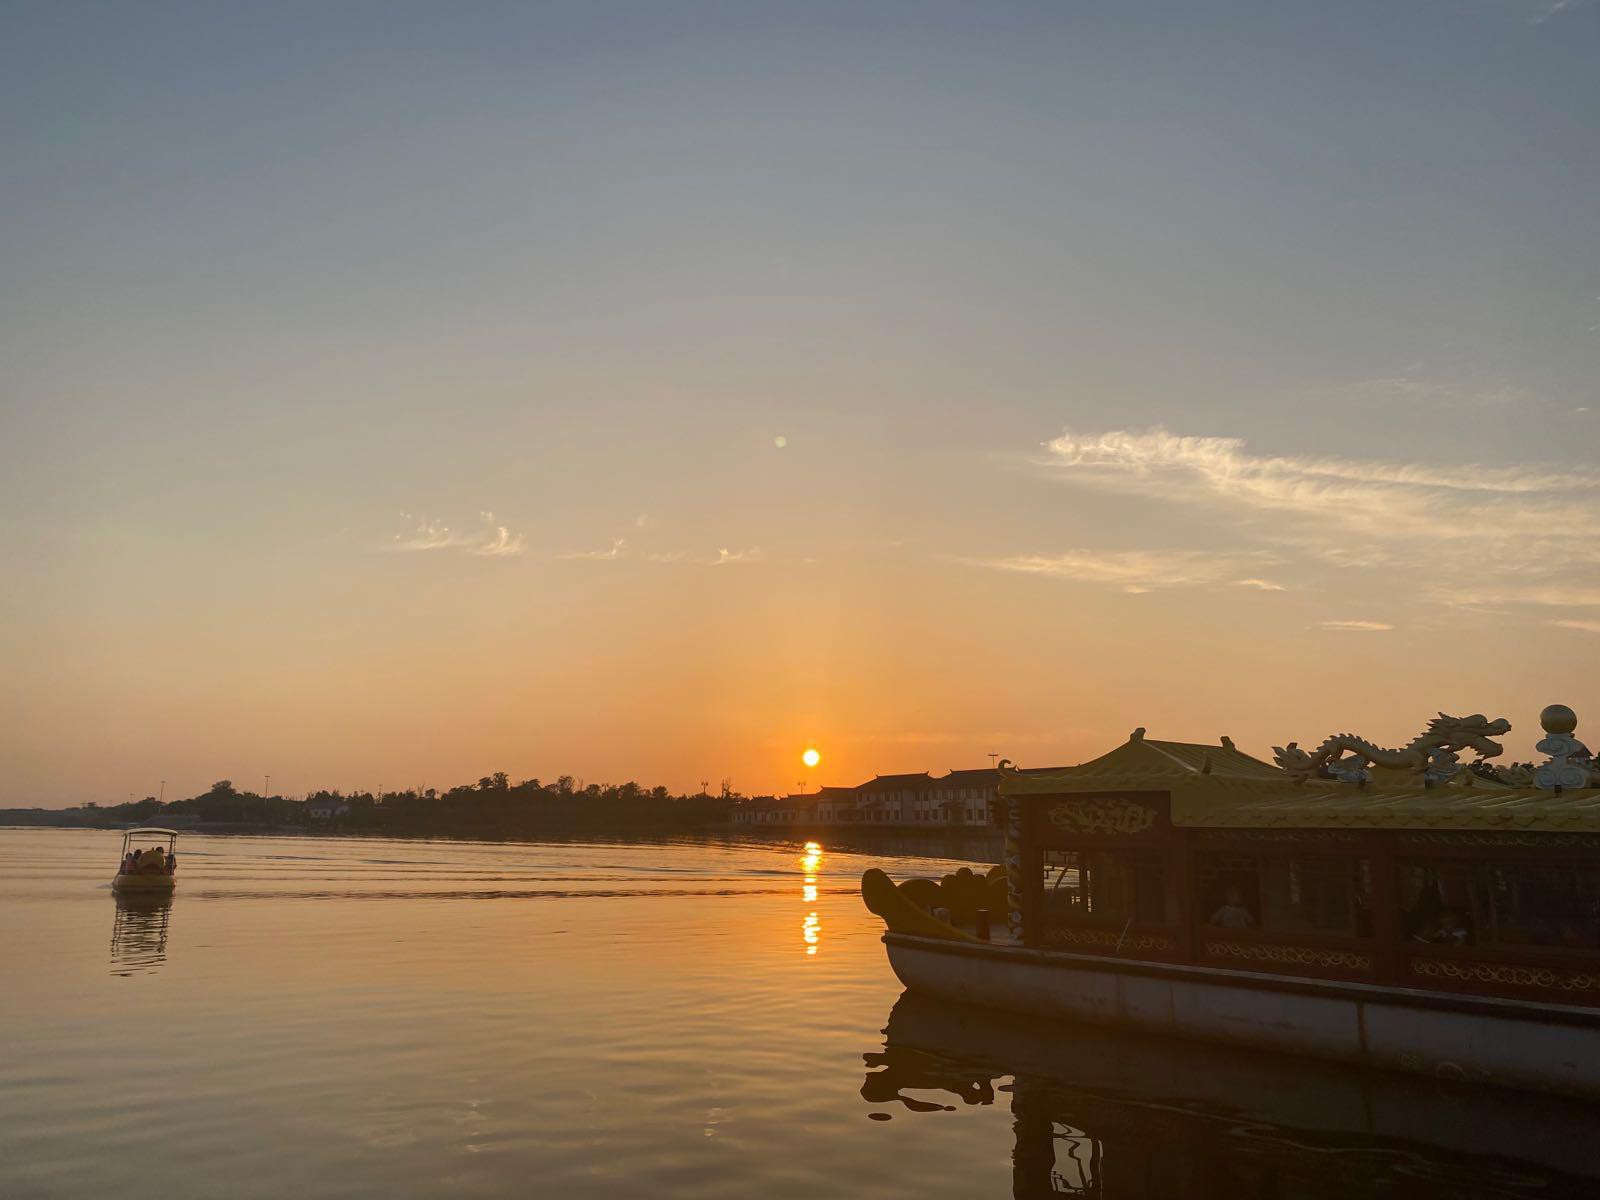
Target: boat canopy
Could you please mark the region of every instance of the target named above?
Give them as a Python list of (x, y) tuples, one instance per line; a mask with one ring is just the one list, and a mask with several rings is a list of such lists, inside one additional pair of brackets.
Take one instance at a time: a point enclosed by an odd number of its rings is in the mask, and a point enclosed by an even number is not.
[(157, 827), (140, 827), (125, 830), (127, 836), (133, 836), (143, 834), (150, 834), (173, 837), (177, 836), (177, 831), (172, 829)]

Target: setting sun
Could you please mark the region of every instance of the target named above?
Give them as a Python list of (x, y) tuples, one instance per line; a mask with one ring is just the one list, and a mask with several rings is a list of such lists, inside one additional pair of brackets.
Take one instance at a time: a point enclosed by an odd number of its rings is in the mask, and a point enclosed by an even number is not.
[(802, 761), (807, 768), (815, 768), (820, 762), (820, 753), (814, 748), (807, 748), (802, 755)]

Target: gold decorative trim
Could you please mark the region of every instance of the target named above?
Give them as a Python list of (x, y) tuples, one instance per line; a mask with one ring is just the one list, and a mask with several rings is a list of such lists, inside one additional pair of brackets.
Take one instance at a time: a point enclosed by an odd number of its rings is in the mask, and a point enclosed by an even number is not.
[(1444, 978), (1459, 982), (1487, 983), (1565, 991), (1600, 991), (1600, 972), (1569, 972), (1552, 968), (1418, 958), (1411, 961), (1412, 973), (1433, 978)]
[(1498, 847), (1519, 846), (1542, 848), (1561, 846), (1600, 848), (1600, 836), (1551, 832), (1546, 833), (1454, 832), (1421, 831), (1401, 835), (1400, 840), (1405, 843)]
[(1047, 944), (1062, 944), (1117, 948), (1125, 950), (1171, 952), (1176, 948), (1173, 940), (1159, 934), (1133, 933), (1123, 936), (1109, 930), (1058, 928), (1046, 929), (1042, 940)]
[(1097, 834), (1131, 835), (1146, 832), (1155, 825), (1156, 813), (1152, 808), (1126, 800), (1084, 798), (1053, 805), (1048, 811), (1049, 821), (1058, 828), (1074, 832)]
[(1357, 840), (1356, 833), (1337, 830), (1275, 830), (1214, 828), (1199, 831), (1200, 841), (1229, 840), (1272, 842), (1324, 842), (1351, 843)]
[(1231, 958), (1246, 961), (1339, 968), (1367, 971), (1372, 967), (1371, 958), (1365, 954), (1336, 950), (1322, 950), (1306, 947), (1272, 944), (1207, 941), (1204, 948), (1208, 955)]

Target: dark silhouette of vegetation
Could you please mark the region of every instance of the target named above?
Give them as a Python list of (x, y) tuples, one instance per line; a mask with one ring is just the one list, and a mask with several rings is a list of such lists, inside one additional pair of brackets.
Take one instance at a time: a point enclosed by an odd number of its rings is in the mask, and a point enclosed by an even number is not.
[(725, 782), (721, 794), (673, 794), (663, 786), (647, 789), (633, 780), (619, 785), (585, 784), (565, 774), (548, 784), (534, 778), (513, 784), (505, 772), (497, 772), (439, 794), (435, 789), (371, 792), (314, 791), (301, 801), (280, 795), (265, 796), (236, 789), (230, 780), (220, 780), (200, 795), (163, 804), (151, 797), (131, 804), (76, 810), (71, 821), (61, 820), (66, 814), (34, 810), (0, 811), (0, 823), (66, 823), (108, 825), (133, 821), (249, 828), (297, 827), (378, 833), (502, 837), (604, 832), (661, 834), (700, 831), (723, 824), (740, 796)]

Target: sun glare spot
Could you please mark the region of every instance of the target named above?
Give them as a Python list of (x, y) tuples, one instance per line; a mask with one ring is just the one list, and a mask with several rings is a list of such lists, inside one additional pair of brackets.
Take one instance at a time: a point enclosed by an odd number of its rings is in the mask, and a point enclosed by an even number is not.
[(815, 903), (818, 895), (818, 869), (823, 857), (821, 844), (815, 841), (808, 841), (805, 845), (805, 853), (800, 862), (803, 873), (803, 899), (808, 903)]
[(803, 764), (809, 768), (815, 768), (820, 762), (821, 757), (819, 751), (813, 747), (805, 750), (801, 756)]

